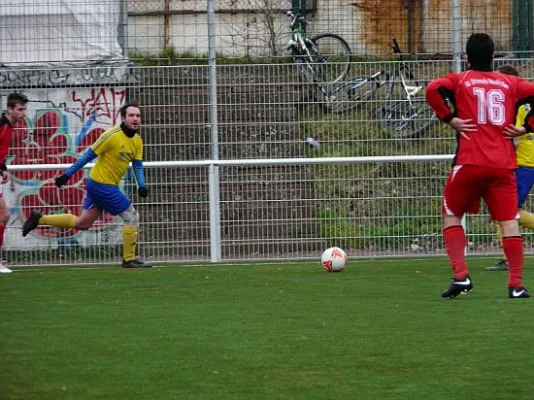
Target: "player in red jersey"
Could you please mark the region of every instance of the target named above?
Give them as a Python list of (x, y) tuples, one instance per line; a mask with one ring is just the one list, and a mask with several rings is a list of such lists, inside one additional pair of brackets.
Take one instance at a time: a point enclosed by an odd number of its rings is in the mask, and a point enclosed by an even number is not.
[[(16, 93), (12, 93), (7, 96), (7, 111), (0, 116), (0, 166), (1, 184), (5, 184), (8, 179), (6, 159), (12, 140), (13, 124), (23, 119), (26, 115), (28, 99), (24, 95)], [(0, 193), (0, 251), (3, 243), (5, 228), (9, 219), (9, 210), (1, 192)], [(0, 273), (8, 273), (12, 272), (6, 265), (5, 261), (0, 260)]]
[[(513, 126), (518, 105), (534, 102), (534, 84), (515, 76), (506, 75), (492, 71), (494, 43), (489, 35), (482, 33), (470, 35), (466, 47), (468, 70), (460, 73), (451, 73), (429, 83), (426, 89), (426, 100), (441, 120), (457, 131), (457, 146), (453, 164), (444, 189), (442, 210), (443, 218), (443, 234), (446, 250), (454, 275), (453, 282), (447, 290), (442, 293), (442, 298), (454, 298), (460, 294), (469, 292), (473, 287), (464, 252), (467, 238), (460, 220), (465, 213), (477, 213), (482, 198), (487, 205), (492, 219), (498, 221), (503, 233), (503, 249), (509, 261), (508, 293), (510, 298), (523, 298), (530, 297), (522, 282), (524, 255), (523, 243), (518, 224), (517, 191), (514, 171), (517, 167), (514, 145), (509, 136), (513, 136)], [(446, 98), (452, 102), (454, 113), (448, 108)]]

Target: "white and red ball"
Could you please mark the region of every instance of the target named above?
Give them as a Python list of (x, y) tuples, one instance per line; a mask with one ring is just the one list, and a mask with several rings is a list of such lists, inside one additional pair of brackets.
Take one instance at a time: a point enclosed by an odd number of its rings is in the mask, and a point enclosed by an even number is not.
[(337, 247), (331, 247), (324, 251), (321, 257), (321, 261), (323, 268), (330, 272), (338, 272), (343, 270), (348, 262), (348, 258), (345, 252), (341, 248)]

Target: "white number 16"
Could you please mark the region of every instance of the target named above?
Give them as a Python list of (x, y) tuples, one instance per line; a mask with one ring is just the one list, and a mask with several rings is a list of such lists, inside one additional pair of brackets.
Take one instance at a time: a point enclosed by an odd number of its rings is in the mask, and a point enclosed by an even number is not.
[(478, 124), (484, 124), (488, 122), (494, 125), (502, 125), (505, 121), (505, 105), (504, 107), (505, 96), (501, 89), (491, 89), (486, 93), (485, 89), (480, 87), (474, 87), (473, 92), (478, 101)]

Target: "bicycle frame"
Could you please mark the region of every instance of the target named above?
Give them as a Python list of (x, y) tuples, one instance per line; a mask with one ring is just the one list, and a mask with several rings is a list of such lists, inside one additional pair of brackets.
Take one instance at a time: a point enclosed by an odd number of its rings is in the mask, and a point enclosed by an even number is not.
[[(418, 137), (437, 121), (437, 118), (433, 112), (427, 123), (423, 123), (420, 127), (421, 121), (427, 121), (427, 106), (424, 97), (416, 97), (425, 87), (424, 83), (416, 80), (408, 64), (404, 62), (398, 43), (393, 39), (393, 46), (394, 53), (399, 54), (399, 63), (392, 70), (385, 72), (387, 79), (387, 89), (385, 97), (386, 103), (380, 108), (379, 113), (380, 118), (393, 118), (393, 121), (398, 121), (395, 131), (400, 132), (398, 129), (404, 130), (404, 137)], [(394, 89), (397, 84), (401, 85), (403, 94), (401, 99), (395, 98)], [(424, 107), (420, 104), (424, 102)]]
[(400, 83), (406, 96), (406, 100), (410, 100), (419, 92), (424, 89), (424, 85), (410, 85), (408, 82), (414, 79), (413, 75), (409, 67), (403, 61), (402, 64), (389, 71), (383, 72), (381, 73), (386, 75), (386, 79), (382, 84), (387, 84), (387, 90), (385, 98), (391, 100), (393, 96), (393, 91), (398, 82)]
[[(393, 39), (393, 52), (398, 55), (399, 60), (391, 69), (378, 71), (368, 76), (358, 77), (340, 85), (328, 92), (322, 105), (326, 107), (331, 107), (334, 112), (343, 112), (367, 104), (369, 100), (379, 97), (382, 102), (380, 106), (374, 111), (378, 119), (385, 128), (391, 130), (396, 134), (400, 134), (406, 137), (418, 137), (437, 121), (435, 114), (429, 115), (429, 109), (424, 98), (421, 94), (426, 86), (424, 82), (416, 80), (409, 64), (404, 61), (398, 43)], [(378, 95), (379, 89), (385, 86), (385, 93)], [(398, 84), (400, 90), (395, 90)]]
[(313, 61), (308, 46), (306, 39), (306, 33), (302, 26), (308, 25), (309, 21), (304, 17), (298, 14), (294, 14), (290, 11), (288, 11), (287, 14), (291, 19), (290, 28), (292, 32), (290, 41), (288, 43), (287, 48), (292, 51), (294, 57), (305, 56), (307, 59), (304, 61), (309, 63)]
[(387, 88), (385, 98), (391, 100), (393, 96), (393, 91), (399, 79), (407, 100), (411, 100), (411, 98), (424, 89), (424, 85), (411, 85), (407, 82), (413, 81), (414, 77), (409, 67), (402, 58), (402, 53), (397, 42), (394, 38), (393, 41), (394, 45), (392, 47), (395, 54), (399, 54), (400, 65), (396, 66), (389, 70), (381, 70), (367, 77), (362, 78), (360, 77), (355, 80), (348, 82), (341, 86), (334, 89), (332, 92), (336, 92), (348, 85), (353, 85), (349, 90), (357, 89), (362, 86), (368, 83), (374, 83), (378, 89), (386, 84)]
[[(306, 33), (302, 26), (309, 25), (310, 23), (306, 18), (298, 14), (293, 14), (290, 10), (286, 13), (291, 19), (290, 27), (292, 32), (290, 41), (288, 43), (287, 48), (292, 51), (293, 58), (301, 70), (301, 74), (309, 73), (312, 78), (312, 84), (319, 88), (320, 91), (324, 100), (328, 102), (328, 95), (326, 90), (321, 83), (322, 79), (320, 71), (316, 68), (314, 68), (314, 60), (310, 49), (314, 49), (315, 46), (313, 42), (306, 37)], [(314, 53), (318, 54), (317, 48)], [(308, 80), (305, 76), (304, 80)]]

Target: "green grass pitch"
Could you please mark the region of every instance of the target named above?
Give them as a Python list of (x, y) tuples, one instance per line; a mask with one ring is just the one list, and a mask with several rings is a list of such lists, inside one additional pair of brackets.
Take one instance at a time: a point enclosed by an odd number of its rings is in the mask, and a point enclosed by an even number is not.
[[(475, 290), (455, 300), (440, 300), (440, 292), (449, 285), (451, 274), (447, 262), (441, 259), (352, 260), (342, 273), (326, 273), (318, 263), (304, 262), (192, 266), (182, 265), (140, 270), (124, 270), (114, 267), (90, 268), (38, 268), (0, 276), (0, 399), (78, 400), (193, 399), (285, 400), (290, 399), (331, 400), (446, 399), (499, 399), (530, 400), (534, 398), (533, 299), (513, 300), (507, 299), (506, 273), (483, 271), (497, 259), (469, 259)], [(534, 289), (528, 258), (524, 286)]]

